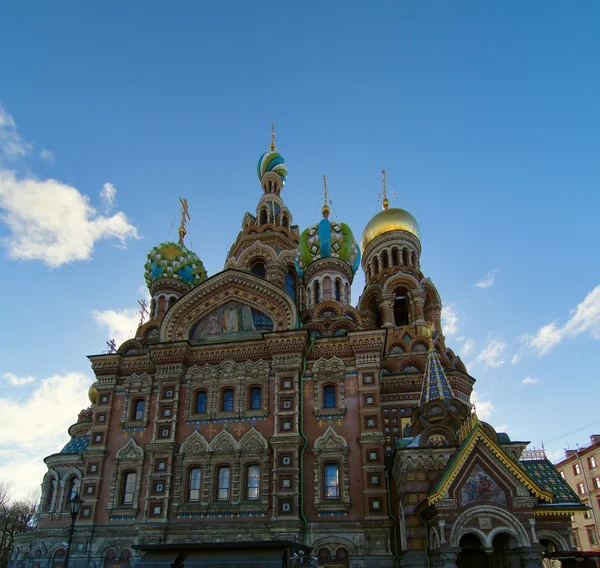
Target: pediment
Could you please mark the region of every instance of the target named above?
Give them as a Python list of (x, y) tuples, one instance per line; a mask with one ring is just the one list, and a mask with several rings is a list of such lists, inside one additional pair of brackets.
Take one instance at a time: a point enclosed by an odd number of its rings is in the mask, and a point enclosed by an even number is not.
[(296, 308), (292, 299), (277, 286), (250, 273), (233, 269), (228, 269), (207, 280), (188, 292), (169, 309), (161, 325), (160, 340), (164, 342), (187, 340), (200, 343), (213, 340), (236, 341), (255, 337), (260, 338), (264, 332), (293, 329), (297, 320)]
[(128, 441), (123, 447), (116, 452), (116, 459), (139, 459), (143, 458), (144, 454), (144, 450), (135, 440), (132, 436)]
[(180, 450), (180, 454), (199, 454), (204, 453), (208, 451), (208, 443), (204, 437), (196, 430), (182, 443)]

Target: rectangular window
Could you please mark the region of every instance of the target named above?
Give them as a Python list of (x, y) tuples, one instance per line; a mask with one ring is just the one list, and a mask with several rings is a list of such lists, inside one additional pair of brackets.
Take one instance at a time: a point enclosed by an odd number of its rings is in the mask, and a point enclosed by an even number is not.
[(217, 500), (224, 501), (229, 500), (230, 478), (230, 468), (227, 466), (223, 466), (218, 469), (218, 481)]
[(566, 480), (566, 477), (564, 471), (560, 471), (560, 474), (562, 478)]
[(591, 528), (586, 528), (586, 531), (588, 539), (590, 545), (594, 546), (598, 544), (598, 539), (596, 533), (595, 528), (589, 527)]
[(593, 480), (594, 486), (596, 489), (600, 489), (600, 477), (595, 477)]
[(588, 463), (591, 470), (592, 469), (596, 467), (596, 461), (594, 456), (590, 456), (588, 459)]
[(132, 505), (134, 500), (134, 496), (136, 481), (136, 473), (130, 472), (125, 474), (123, 489), (122, 505)]
[(577, 463), (573, 465), (573, 471), (575, 475), (577, 475), (581, 474), (581, 469), (579, 464)]
[(199, 501), (201, 493), (201, 468), (191, 468), (189, 472), (189, 483), (188, 501)]
[(577, 486), (578, 492), (580, 495), (584, 495), (585, 493), (585, 488), (583, 483), (578, 483)]
[(257, 465), (249, 465), (247, 468), (247, 500), (259, 500), (260, 473), (260, 467)]
[(592, 516), (591, 510), (586, 510), (584, 513), (584, 518), (586, 519), (590, 519)]
[(576, 548), (580, 549), (581, 547), (579, 536), (579, 532), (576, 528), (572, 533), (574, 544), (575, 542)]
[(325, 499), (340, 499), (339, 486), (339, 468), (337, 464), (326, 464), (324, 467)]
[(204, 391), (199, 391), (196, 396), (196, 414), (205, 414), (207, 407), (207, 393)]

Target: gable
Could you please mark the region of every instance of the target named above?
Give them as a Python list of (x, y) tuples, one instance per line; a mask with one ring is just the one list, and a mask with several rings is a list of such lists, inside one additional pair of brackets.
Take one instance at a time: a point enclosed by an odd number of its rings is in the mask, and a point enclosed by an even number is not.
[(167, 312), (161, 324), (160, 335), (160, 342), (189, 340), (193, 342), (202, 342), (218, 340), (233, 341), (255, 337), (260, 337), (262, 333), (269, 331), (280, 331), (294, 328), (297, 321), (297, 312), (294, 302), (286, 292), (272, 283), (248, 272), (232, 269), (228, 269), (210, 278), (191, 290), (178, 300)]

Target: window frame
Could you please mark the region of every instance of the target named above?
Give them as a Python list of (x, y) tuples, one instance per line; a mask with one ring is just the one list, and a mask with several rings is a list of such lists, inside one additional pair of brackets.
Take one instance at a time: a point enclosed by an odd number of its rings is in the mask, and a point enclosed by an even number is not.
[[(322, 389), (323, 403), (322, 408), (328, 410), (337, 408), (337, 391), (336, 384), (328, 383), (323, 385)], [(331, 398), (331, 391), (333, 391), (333, 401)], [(333, 404), (330, 403), (333, 402)]]
[[(196, 503), (201, 501), (202, 495), (202, 468), (198, 466), (193, 466), (188, 469), (187, 490), (187, 501), (191, 503)], [(194, 473), (198, 471), (197, 487), (195, 487), (196, 484), (194, 478)], [(197, 496), (192, 496), (193, 492), (197, 492)]]
[[(248, 410), (253, 411), (259, 411), (263, 409), (263, 404), (262, 387), (258, 385), (254, 385), (249, 388), (248, 393)], [(254, 395), (258, 391), (258, 401)]]
[[(215, 497), (217, 502), (225, 502), (230, 501), (231, 495), (231, 465), (219, 465), (216, 469), (216, 493)], [(224, 472), (227, 471), (226, 479), (222, 479), (222, 472)]]
[[(135, 493), (137, 481), (137, 472), (132, 470), (127, 470), (123, 472), (122, 477), (121, 491), (120, 498), (119, 502), (121, 506), (126, 507), (133, 507), (135, 500)], [(126, 500), (128, 495), (131, 495), (131, 501)], [(133, 480), (130, 482), (130, 476), (133, 476)], [(127, 489), (131, 486), (130, 490)]]
[[(338, 462), (330, 462), (332, 461), (323, 463), (323, 486), (322, 488), (324, 501), (341, 501), (341, 491), (339, 479), (340, 477), (340, 467)], [(329, 468), (335, 468), (335, 476), (328, 473)], [(335, 489), (335, 494), (330, 495), (329, 492), (330, 487)], [(332, 478), (335, 477), (335, 483), (330, 483), (330, 478)]]
[[(208, 393), (205, 389), (200, 389), (195, 392), (194, 397), (194, 414), (207, 414), (208, 400)], [(203, 402), (204, 410), (199, 410), (199, 404), (201, 395), (204, 400)]]
[(579, 464), (580, 463), (576, 463), (574, 464), (573, 465), (573, 471), (574, 475), (580, 475), (581, 473), (581, 468)]
[[(247, 500), (255, 501), (260, 500), (260, 495), (261, 473), (260, 464), (254, 463), (250, 463), (252, 464), (247, 464), (245, 469), (246, 475), (246, 492), (245, 496)], [(256, 473), (251, 475), (250, 470), (256, 468)]]
[[(221, 389), (220, 402), (220, 412), (234, 412), (235, 408), (235, 392), (234, 388), (228, 386)], [(226, 403), (225, 396), (230, 394), (231, 392), (231, 402), (230, 400), (231, 408), (226, 410)]]
[[(143, 422), (145, 413), (145, 399), (141, 397), (135, 397), (132, 403), (131, 412), (130, 418), (132, 422)], [(141, 409), (137, 406), (141, 404)]]
[(588, 464), (590, 469), (593, 469), (597, 467), (595, 456), (591, 456), (589, 457), (588, 458)]

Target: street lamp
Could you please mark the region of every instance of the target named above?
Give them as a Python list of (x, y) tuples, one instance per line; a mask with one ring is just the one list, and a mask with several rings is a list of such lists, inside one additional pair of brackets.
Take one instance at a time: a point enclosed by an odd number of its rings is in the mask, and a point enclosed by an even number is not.
[(68, 568), (69, 564), (70, 553), (75, 527), (76, 518), (79, 514), (81, 506), (83, 501), (76, 492), (73, 498), (68, 501), (70, 509), (71, 518), (71, 522), (69, 530), (65, 557), (64, 564), (64, 568)]

